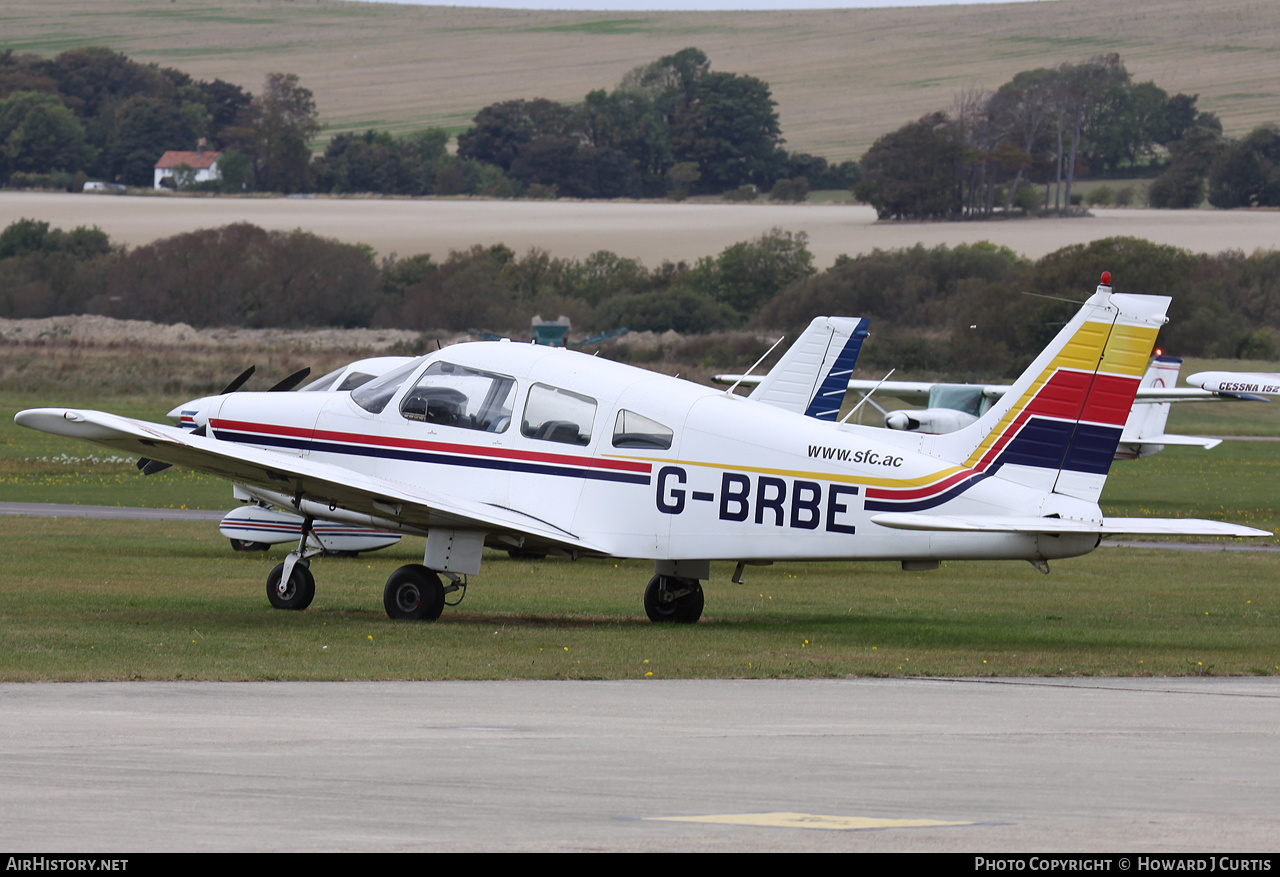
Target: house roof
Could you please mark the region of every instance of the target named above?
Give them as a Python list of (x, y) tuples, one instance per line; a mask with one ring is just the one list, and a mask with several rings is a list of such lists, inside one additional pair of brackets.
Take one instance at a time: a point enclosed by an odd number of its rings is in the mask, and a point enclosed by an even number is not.
[(198, 152), (182, 151), (166, 151), (155, 165), (155, 169), (167, 169), (174, 168), (181, 164), (185, 164), (195, 170), (211, 168), (222, 153), (211, 151)]

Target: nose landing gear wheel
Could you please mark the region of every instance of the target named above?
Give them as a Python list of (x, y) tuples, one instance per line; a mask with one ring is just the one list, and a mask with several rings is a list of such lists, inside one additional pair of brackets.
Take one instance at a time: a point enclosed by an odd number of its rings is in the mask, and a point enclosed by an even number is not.
[(287, 584), (281, 588), (281, 581), (285, 564), (281, 563), (274, 568), (267, 578), (266, 587), (268, 599), (274, 608), (286, 610), (304, 610), (311, 604), (315, 595), (315, 580), (308, 567), (300, 563), (295, 564)]
[(445, 603), (445, 590), (438, 575), (418, 563), (400, 567), (388, 578), (384, 590), (384, 607), (388, 616), (393, 619), (437, 620), (442, 613)]
[(700, 582), (695, 579), (685, 579), (668, 576), (654, 576), (649, 582), (644, 593), (644, 605), (647, 615), (653, 623), (680, 623), (691, 624), (698, 622), (704, 607), (704, 594)]

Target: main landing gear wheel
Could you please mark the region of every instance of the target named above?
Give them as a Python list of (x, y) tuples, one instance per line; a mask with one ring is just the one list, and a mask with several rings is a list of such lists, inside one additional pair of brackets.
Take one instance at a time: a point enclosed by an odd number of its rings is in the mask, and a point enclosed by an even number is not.
[(388, 616), (393, 619), (437, 620), (445, 607), (445, 590), (438, 575), (418, 563), (400, 567), (388, 578), (384, 590), (384, 607)]
[(255, 552), (270, 550), (270, 544), (245, 540), (234, 539), (230, 539), (231, 546), (234, 551), (241, 552)]
[(690, 624), (698, 622), (704, 607), (704, 594), (699, 580), (656, 575), (649, 582), (644, 593), (644, 606), (649, 619), (656, 623), (680, 623)]
[(311, 604), (315, 595), (315, 580), (308, 567), (301, 563), (295, 564), (287, 584), (282, 587), (281, 581), (285, 564), (281, 563), (274, 568), (267, 578), (266, 587), (268, 598), (273, 608), (287, 610), (304, 610)]

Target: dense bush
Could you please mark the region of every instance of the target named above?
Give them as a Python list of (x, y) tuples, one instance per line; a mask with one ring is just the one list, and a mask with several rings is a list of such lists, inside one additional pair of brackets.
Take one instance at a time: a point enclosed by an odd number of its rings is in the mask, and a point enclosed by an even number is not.
[[(0, 317), (37, 317), (82, 312), (201, 326), (372, 326), (455, 331), (479, 329), (525, 339), (532, 316), (571, 318), (575, 336), (616, 329), (703, 334), (747, 327), (744, 337), (759, 339), (779, 329), (797, 332), (815, 316), (835, 314), (869, 317), (875, 342), (865, 347), (863, 364), (877, 369), (906, 368), (983, 379), (1014, 373), (1045, 345), (1094, 288), (1102, 271), (1112, 271), (1117, 291), (1168, 295), (1173, 298), (1159, 344), (1179, 355), (1264, 358), (1275, 356), (1280, 317), (1280, 252), (1201, 254), (1123, 236), (1066, 247), (1033, 262), (990, 243), (881, 251), (840, 259), (824, 272), (815, 272), (803, 235), (776, 230), (690, 265), (666, 262), (650, 270), (637, 260), (602, 251), (582, 260), (559, 258), (535, 248), (520, 256), (504, 245), (476, 246), (436, 261), (427, 253), (375, 264), (368, 250), (300, 232), (269, 232), (245, 223), (179, 235), (125, 253), (97, 229), (58, 230), (33, 220), (21, 220), (0, 232)], [(706, 355), (730, 349), (716, 341)]]

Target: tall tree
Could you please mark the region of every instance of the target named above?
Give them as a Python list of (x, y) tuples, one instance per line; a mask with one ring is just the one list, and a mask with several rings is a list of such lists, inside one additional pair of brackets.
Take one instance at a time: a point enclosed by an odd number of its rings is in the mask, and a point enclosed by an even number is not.
[(45, 173), (56, 171), (74, 172), (87, 168), (94, 159), (94, 151), (88, 143), (83, 125), (55, 96), (37, 92), (16, 92), (0, 102), (0, 180), (6, 181), (12, 172)]
[(296, 74), (270, 73), (265, 80), (263, 90), (252, 102), (242, 117), (240, 125), (228, 133), (228, 145), (249, 156), (253, 160), (256, 187), (261, 190), (290, 193), (306, 191), (310, 184), (310, 158), (309, 142), (321, 129), (312, 91), (300, 85)]
[(1044, 138), (1052, 123), (1053, 107), (1053, 71), (1043, 68), (1019, 73), (992, 96), (990, 111), (994, 124), (1007, 134), (1006, 148), (1002, 152), (1002, 163), (1009, 169), (1016, 171), (1013, 181), (1007, 186), (1004, 207), (1006, 212), (1010, 210), (1025, 172), (1032, 167), (1046, 146)]
[(861, 160), (862, 177), (854, 189), (855, 195), (875, 208), (880, 218), (933, 218), (951, 216), (960, 212), (961, 205), (956, 178), (956, 163), (961, 156), (962, 146), (955, 141), (952, 123), (946, 113), (935, 112), (879, 138)]

